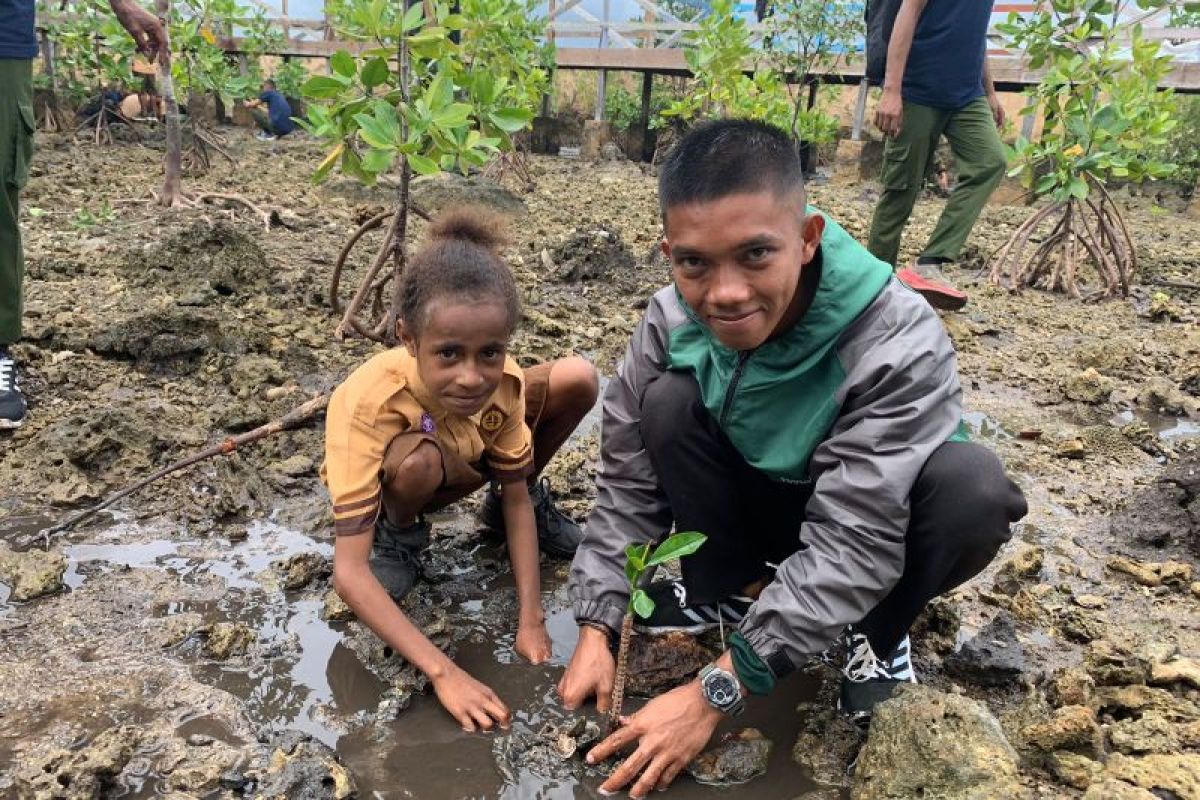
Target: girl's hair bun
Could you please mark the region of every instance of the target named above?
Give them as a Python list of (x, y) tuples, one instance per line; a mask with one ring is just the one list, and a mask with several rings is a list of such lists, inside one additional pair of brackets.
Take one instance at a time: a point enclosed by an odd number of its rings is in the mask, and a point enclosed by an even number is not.
[(479, 207), (465, 207), (442, 213), (432, 223), (428, 233), (431, 239), (466, 240), (495, 253), (508, 242), (504, 230), (504, 218), (495, 212)]

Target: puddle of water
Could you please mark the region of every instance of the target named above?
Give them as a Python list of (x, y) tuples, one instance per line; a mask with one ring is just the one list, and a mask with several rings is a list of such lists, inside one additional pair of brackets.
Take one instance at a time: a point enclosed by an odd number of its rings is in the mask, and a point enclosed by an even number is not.
[(1013, 438), (1013, 434), (993, 418), (982, 412), (964, 410), (962, 414), (963, 420), (969, 429), (973, 439), (989, 441), (999, 441)]
[(1143, 409), (1135, 411), (1125, 410), (1118, 413), (1112, 418), (1111, 423), (1116, 426), (1128, 425), (1136, 420), (1143, 422), (1162, 440), (1173, 443), (1200, 437), (1200, 422), (1184, 417), (1175, 417), (1162, 415)]
[[(187, 581), (203, 575), (223, 578), (232, 589), (204, 615), (235, 620), (251, 626), (260, 638), (256, 658), (226, 662), (198, 661), (192, 668), (197, 679), (238, 696), (252, 725), (302, 730), (337, 750), (355, 777), (362, 796), (384, 798), (445, 796), (449, 785), (456, 797), (503, 798), (597, 798), (599, 779), (552, 781), (525, 772), (515, 785), (505, 785), (492, 756), (493, 735), (464, 733), (432, 695), (421, 696), (391, 724), (356, 727), (355, 714), (375, 710), (386, 687), (342, 641), (342, 631), (320, 618), (321, 602), (268, 589), (255, 578), (275, 561), (292, 553), (313, 550), (329, 553), (329, 545), (270, 522), (250, 526), (248, 540), (220, 548), (213, 558), (215, 542), (157, 539), (128, 545), (128, 529), (111, 531), (104, 540), (69, 546), (68, 585), (77, 589), (92, 575), (118, 567), (167, 570)], [(548, 568), (543, 575), (548, 630), (554, 646), (551, 662), (536, 666), (525, 663), (511, 651), (514, 633), (504, 624), (491, 628), (488, 621), (511, 618), (512, 577), (507, 575), (474, 583), (446, 611), (454, 625), (466, 626), (473, 635), (459, 645), (457, 663), (493, 688), (515, 712), (515, 724), (534, 729), (567, 715), (558, 705), (554, 688), (574, 649), (577, 632), (563, 583)], [(768, 773), (743, 789), (767, 800), (792, 798), (814, 786), (790, 757), (798, 726), (795, 704), (813, 697), (817, 686), (799, 676), (783, 684), (768, 702), (751, 702), (746, 713), (722, 728), (754, 726), (774, 742)], [(684, 775), (673, 788), (671, 796), (686, 800), (710, 800), (731, 790), (699, 785)], [(182, 722), (177, 731), (184, 737), (197, 733), (237, 742), (225, 727), (204, 716)], [(462, 566), (463, 575), (500, 555), (485, 545)], [(166, 610), (185, 610), (186, 602)]]
[[(492, 757), (493, 734), (465, 734), (431, 695), (422, 696), (379, 736), (379, 729), (357, 729), (337, 740), (336, 750), (355, 775), (362, 795), (386, 798), (446, 796), (446, 786), (453, 786), (453, 796), (464, 798), (502, 798), (506, 800), (577, 798), (597, 798), (600, 779), (554, 781), (526, 772), (519, 775), (517, 785), (505, 785)], [(563, 585), (544, 593), (548, 629), (553, 645), (553, 658), (547, 664), (532, 666), (513, 654), (511, 631), (490, 631), (484, 642), (461, 644), (456, 659), (459, 665), (495, 690), (514, 712), (514, 726), (537, 731), (545, 722), (561, 720), (568, 715), (558, 704), (555, 688), (575, 645), (578, 632)], [(799, 726), (795, 705), (813, 698), (818, 687), (801, 675), (783, 683), (769, 701), (751, 701), (745, 714), (723, 724), (719, 731), (750, 726), (758, 728), (775, 743), (766, 775), (746, 785), (744, 791), (767, 800), (793, 798), (814, 786), (790, 755)], [(728, 794), (731, 789), (702, 786), (683, 775), (672, 787), (671, 796), (685, 800), (708, 800)], [(359, 705), (378, 700), (377, 689), (361, 684), (357, 687), (369, 695), (356, 698)], [(483, 611), (488, 599), (467, 601), (458, 609)], [(631, 699), (628, 708), (634, 710), (645, 701)], [(332, 661), (326, 674), (332, 679), (336, 670)], [(560, 584), (545, 574), (544, 585)], [(343, 696), (334, 697), (340, 712)]]
[(342, 734), (334, 722), (324, 719), (321, 708), (328, 705), (338, 718), (377, 707), (385, 685), (363, 666), (354, 652), (341, 644), (341, 634), (320, 618), (321, 602), (313, 600), (260, 606), (238, 616), (239, 620), (255, 628), (268, 653), (274, 645), (295, 642), (274, 657), (268, 656), (244, 666), (222, 663), (200, 663), (195, 668), (196, 677), (241, 699), (252, 725), (301, 730), (333, 748)]
[(68, 568), (64, 576), (64, 583), (71, 589), (79, 589), (90, 576), (90, 570), (84, 565), (93, 565), (99, 569), (119, 567), (142, 568), (160, 566), (165, 558), (177, 554), (181, 546), (191, 545), (195, 542), (178, 542), (162, 539), (132, 544), (119, 542), (78, 544), (67, 547)]
[(190, 736), (195, 735), (206, 736), (233, 746), (241, 746), (245, 742), (233, 734), (223, 722), (217, 719), (210, 717), (201, 716), (192, 718), (185, 721), (175, 729), (178, 736), (185, 739)]

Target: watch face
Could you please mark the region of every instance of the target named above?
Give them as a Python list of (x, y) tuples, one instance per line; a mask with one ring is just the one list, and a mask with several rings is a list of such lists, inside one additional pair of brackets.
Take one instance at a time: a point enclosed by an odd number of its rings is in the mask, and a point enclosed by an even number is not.
[(711, 702), (716, 706), (723, 707), (734, 703), (738, 698), (738, 692), (735, 682), (729, 677), (720, 673), (714, 673), (709, 675), (705, 683), (706, 692)]

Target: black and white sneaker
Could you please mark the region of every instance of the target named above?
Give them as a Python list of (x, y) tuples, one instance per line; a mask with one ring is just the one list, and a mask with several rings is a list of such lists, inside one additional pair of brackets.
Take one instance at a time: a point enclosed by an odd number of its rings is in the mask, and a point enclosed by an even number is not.
[[(582, 528), (556, 506), (548, 479), (542, 478), (528, 489), (533, 506), (539, 546), (544, 553), (554, 558), (571, 560), (583, 537)], [(496, 533), (503, 533), (505, 527), (500, 493), (494, 483), (489, 488), (481, 505), (478, 515), (484, 528)]]
[(744, 617), (753, 601), (749, 596), (733, 595), (718, 602), (703, 604), (688, 604), (687, 599), (687, 590), (681, 581), (655, 581), (645, 590), (656, 606), (648, 619), (636, 618), (634, 627), (637, 631), (652, 633), (663, 633), (671, 631), (680, 631), (691, 634), (697, 634), (716, 629), (722, 625), (736, 624)]
[(21, 427), (26, 418), (27, 408), (26, 401), (20, 389), (16, 364), (6, 348), (0, 348), (0, 430), (11, 430)]
[(907, 634), (901, 641), (885, 658), (878, 657), (874, 652), (867, 636), (848, 627), (842, 638), (846, 649), (838, 707), (840, 711), (849, 716), (853, 722), (861, 727), (868, 725), (876, 705), (891, 697), (898, 685), (917, 682), (911, 662), (911, 644)]

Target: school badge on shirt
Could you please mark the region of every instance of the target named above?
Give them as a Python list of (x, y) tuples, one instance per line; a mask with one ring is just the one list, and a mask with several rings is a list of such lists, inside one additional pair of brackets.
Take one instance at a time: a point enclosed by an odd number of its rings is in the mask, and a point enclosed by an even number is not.
[(499, 430), (503, 424), (505, 417), (504, 413), (497, 405), (493, 405), (484, 411), (480, 418), (480, 427), (485, 431), (492, 434)]

